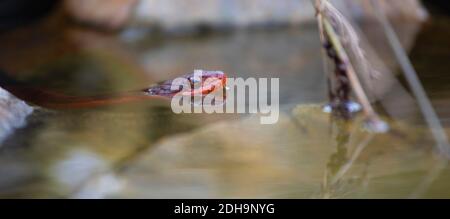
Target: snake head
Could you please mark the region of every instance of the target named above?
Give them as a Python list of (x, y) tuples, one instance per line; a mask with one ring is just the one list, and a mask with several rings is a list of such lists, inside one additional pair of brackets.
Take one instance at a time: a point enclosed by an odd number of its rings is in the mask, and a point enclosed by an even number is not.
[(168, 80), (160, 83), (156, 85), (144, 90), (148, 94), (154, 96), (173, 97), (173, 96), (182, 92), (181, 94), (186, 96), (201, 95), (201, 96), (218, 91), (219, 89), (223, 89), (226, 87), (227, 75), (221, 71), (215, 71), (195, 70), (193, 73), (187, 74), (179, 77), (175, 79)]

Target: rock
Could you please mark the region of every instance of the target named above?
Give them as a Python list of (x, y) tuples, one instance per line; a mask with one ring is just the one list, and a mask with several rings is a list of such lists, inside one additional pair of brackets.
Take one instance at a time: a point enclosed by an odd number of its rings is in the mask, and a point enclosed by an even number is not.
[[(419, 21), (423, 21), (428, 18), (428, 13), (419, 0), (407, 0), (399, 1), (381, 0), (377, 0), (386, 15), (393, 20), (401, 20), (415, 22)], [(370, 1), (364, 0), (330, 0), (338, 9), (346, 13), (350, 13), (351, 15), (361, 19), (375, 19), (373, 7)]]
[[(315, 12), (310, 0), (281, 0), (277, 1), (267, 0), (187, 0), (183, 1), (163, 0), (140, 0), (133, 18), (133, 22), (141, 25), (148, 26), (156, 25), (165, 29), (174, 30), (172, 29), (191, 27), (197, 25), (206, 25), (214, 27), (226, 26), (239, 27), (243, 27), (274, 24), (293, 25), (300, 24), (313, 21)], [(417, 0), (410, 0), (392, 3), (391, 1), (382, 0), (382, 6), (390, 17), (396, 19), (400, 17), (409, 19), (411, 21), (423, 20), (426, 16), (425, 10)], [(369, 2), (364, 0), (331, 0), (338, 8), (345, 9), (350, 13), (358, 17), (364, 17), (372, 14)]]
[(29, 106), (23, 101), (18, 99), (5, 90), (0, 87), (0, 144), (13, 130), (21, 127), (25, 125), (25, 120), (29, 114), (33, 113), (33, 108)]
[[(220, 27), (240, 27), (276, 25), (295, 25), (313, 21), (315, 12), (310, 0), (280, 0), (276, 1), (268, 0), (188, 0), (181, 1), (173, 0), (114, 0), (106, 2), (99, 0), (65, 0), (65, 7), (69, 14), (77, 20), (86, 23), (110, 29), (115, 29), (132, 25), (148, 27), (159, 27), (165, 30), (176, 31), (184, 30), (199, 26)], [(388, 16), (394, 19), (405, 19), (409, 21), (419, 21), (426, 18), (426, 13), (418, 0), (409, 0), (397, 2), (380, 1)], [(360, 0), (331, 0), (338, 8), (345, 9), (351, 14), (357, 17), (367, 17), (373, 16), (372, 9), (368, 1)]]
[(64, 6), (67, 12), (75, 19), (81, 22), (87, 23), (93, 25), (109, 29), (117, 29), (124, 26), (128, 20), (131, 14), (132, 9), (136, 2), (136, 0), (110, 0), (106, 2), (101, 0), (67, 0), (64, 2)]
[(207, 1), (199, 0), (189, 0), (181, 2), (177, 1), (155, 0), (141, 0), (138, 6), (135, 21), (139, 23), (150, 24), (155, 24), (164, 28), (171, 29), (182, 27), (197, 25), (245, 27), (252, 25), (276, 23), (274, 24), (297, 23), (307, 20), (311, 20), (312, 8), (309, 1), (286, 0), (278, 1), (265, 0), (261, 1), (247, 0), (211, 0)]

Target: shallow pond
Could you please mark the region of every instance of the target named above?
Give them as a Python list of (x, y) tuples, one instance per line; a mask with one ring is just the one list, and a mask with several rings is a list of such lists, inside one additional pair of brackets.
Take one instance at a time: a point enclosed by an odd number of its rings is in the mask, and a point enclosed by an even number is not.
[[(2, 67), (19, 79), (56, 90), (79, 95), (132, 89), (168, 79), (195, 69), (223, 70), (233, 77), (280, 77), (280, 119), (276, 125), (260, 125), (258, 115), (214, 114), (174, 115), (169, 106), (140, 103), (125, 106), (86, 110), (53, 111), (37, 107), (25, 125), (4, 139), (0, 148), (0, 197), (53, 197), (198, 198), (373, 198), (450, 197), (450, 174), (445, 163), (439, 160), (434, 151), (434, 142), (427, 130), (417, 119), (421, 116), (413, 109), (402, 110), (413, 120), (385, 119), (392, 125), (389, 133), (376, 135), (365, 131), (360, 116), (351, 122), (332, 119), (320, 107), (326, 100), (326, 86), (316, 25), (305, 25), (300, 28), (266, 31), (234, 31), (228, 33), (166, 39), (156, 37), (136, 43), (127, 41), (132, 33), (124, 33), (120, 39), (104, 34), (69, 28), (55, 33), (45, 28), (17, 33), (9, 38), (10, 43), (2, 45)], [(443, 57), (448, 57), (450, 28), (447, 17), (426, 24), (412, 52), (412, 57), (423, 81), (444, 121), (448, 124), (449, 89), (445, 73), (449, 65)], [(19, 41), (27, 36), (36, 40)]]

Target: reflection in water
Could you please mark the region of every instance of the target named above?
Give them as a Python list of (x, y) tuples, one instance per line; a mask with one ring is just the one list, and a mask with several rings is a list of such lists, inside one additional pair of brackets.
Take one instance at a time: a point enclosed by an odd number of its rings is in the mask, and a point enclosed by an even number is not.
[[(332, 126), (332, 131), (336, 132), (335, 136), (337, 151), (330, 156), (325, 173), (325, 179), (324, 177), (322, 196), (323, 198), (344, 197), (346, 194), (339, 194), (339, 192), (344, 192), (349, 190), (353, 187), (360, 187), (364, 182), (368, 182), (367, 173), (368, 167), (364, 168), (360, 176), (345, 180), (342, 180), (345, 174), (347, 173), (364, 149), (371, 141), (375, 135), (374, 133), (368, 133), (361, 142), (351, 142), (352, 133), (351, 126), (352, 121), (344, 119), (336, 118), (332, 115), (332, 122), (335, 122)], [(349, 155), (349, 148), (352, 144), (357, 145), (353, 149)]]

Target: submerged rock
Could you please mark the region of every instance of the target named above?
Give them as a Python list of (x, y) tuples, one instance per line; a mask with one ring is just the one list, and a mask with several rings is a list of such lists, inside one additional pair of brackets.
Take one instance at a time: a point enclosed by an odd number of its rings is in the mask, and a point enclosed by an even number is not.
[[(433, 144), (423, 129), (402, 124), (391, 124), (392, 128), (389, 133), (378, 135), (364, 131), (362, 117), (350, 122), (330, 119), (329, 114), (324, 113), (319, 105), (302, 105), (294, 109), (291, 115), (284, 113), (276, 125), (260, 125), (258, 116), (252, 116), (241, 121), (223, 122), (205, 127), (194, 132), (166, 138), (155, 145), (152, 150), (142, 153), (140, 158), (127, 164), (120, 177), (127, 182), (125, 188), (114, 196), (124, 197), (157, 198), (163, 197), (178, 198), (285, 198), (291, 197), (302, 198), (320, 197), (324, 198), (363, 197), (408, 197), (426, 176), (427, 171), (432, 170), (435, 164), (435, 159), (431, 151)], [(440, 179), (435, 185), (439, 187), (444, 186), (448, 190), (444, 179)]]

